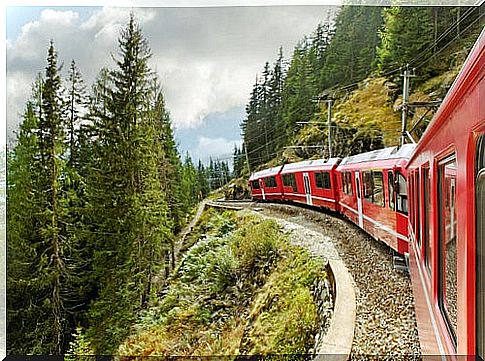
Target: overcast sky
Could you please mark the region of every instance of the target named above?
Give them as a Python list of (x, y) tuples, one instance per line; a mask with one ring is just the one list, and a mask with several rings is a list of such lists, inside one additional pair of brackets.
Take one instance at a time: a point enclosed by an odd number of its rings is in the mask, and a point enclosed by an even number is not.
[[(217, 157), (232, 152), (234, 143), (240, 144), (239, 127), (247, 100), (257, 73), (261, 72), (265, 61), (273, 62), (281, 45), (288, 58), (299, 39), (313, 31), (319, 22), (326, 20), (330, 9), (336, 9), (326, 6), (272, 6), (265, 7), (157, 8), (135, 8), (134, 12), (152, 51), (151, 67), (158, 72), (182, 152), (189, 151), (194, 158), (206, 159), (210, 155)], [(7, 125), (8, 137), (17, 128), (25, 102), (29, 96), (32, 82), (38, 72), (44, 72), (49, 41), (53, 40), (59, 56), (59, 62), (65, 64), (62, 74), (64, 78), (71, 59), (75, 59), (87, 84), (91, 84), (101, 67), (114, 65), (111, 54), (117, 54), (117, 40), (121, 28), (127, 24), (130, 8), (96, 7), (8, 7), (6, 12), (7, 20)], [(220, 131), (214, 135), (215, 124)]]

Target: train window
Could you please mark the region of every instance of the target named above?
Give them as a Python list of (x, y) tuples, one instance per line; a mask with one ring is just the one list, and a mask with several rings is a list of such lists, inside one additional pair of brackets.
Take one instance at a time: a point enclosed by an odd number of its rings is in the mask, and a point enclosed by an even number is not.
[(351, 173), (349, 172), (345, 172), (341, 174), (342, 185), (342, 189), (345, 194), (353, 194), (352, 187), (351, 177)]
[(346, 177), (347, 179), (346, 184), (347, 182), (347, 194), (353, 195), (352, 182), (352, 176), (351, 172), (345, 172)]
[(477, 306), (476, 318), (477, 354), (482, 360), (485, 359), (485, 136), (481, 136), (477, 144), (476, 165), (476, 188), (475, 192), (476, 198), (476, 240), (477, 244), (476, 267), (477, 272), (476, 285), (476, 308)]
[(373, 193), (372, 202), (383, 207), (385, 207), (384, 191), (383, 173), (380, 171), (373, 171), (371, 172), (372, 176), (372, 181)]
[[(408, 177), (409, 195), (409, 199), (413, 199), (415, 202), (415, 195), (416, 191), (415, 184), (415, 175), (411, 174), (409, 179)], [(410, 217), (409, 216), (411, 226), (414, 230), (415, 224), (415, 210), (416, 204), (412, 202), (408, 202), (408, 205), (409, 209), (408, 209)]]
[(372, 201), (372, 194), (373, 196), (372, 187), (372, 180), (371, 173), (369, 172), (363, 172), (364, 193), (364, 199), (369, 200), (367, 201)]
[(316, 186), (318, 188), (331, 189), (330, 176), (329, 172), (316, 172), (314, 174)]
[(407, 188), (406, 179), (401, 173), (397, 172), (396, 196), (396, 210), (407, 215), (408, 211), (407, 198)]
[(429, 168), (423, 168), (422, 171), (424, 187), (423, 188), (423, 202), (424, 206), (423, 213), (424, 218), (423, 227), (423, 234), (424, 252), (425, 264), (427, 268), (429, 273), (431, 273), (431, 258), (432, 252), (431, 223), (431, 205), (430, 180), (431, 182)]
[[(415, 198), (414, 197), (414, 191), (413, 176), (411, 172), (410, 172), (408, 176), (408, 196), (410, 200)], [(412, 227), (413, 226), (414, 222), (413, 215), (414, 217), (414, 212), (413, 207), (415, 206), (411, 203), (413, 202), (408, 202), (409, 223)]]
[(264, 182), (266, 187), (271, 188), (277, 187), (276, 179), (275, 176), (265, 177)]
[(389, 171), (388, 174), (388, 191), (389, 207), (390, 209), (395, 210), (394, 191), (394, 176), (392, 171)]
[(385, 206), (384, 192), (383, 187), (383, 173), (380, 171), (370, 171), (366, 172), (363, 172), (364, 188), (364, 198), (368, 201), (379, 205), (383, 207)]
[(292, 187), (294, 193), (297, 190), (296, 179), (294, 174), (292, 173), (289, 174), (285, 174), (282, 176), (283, 184), (283, 185), (288, 187)]
[(253, 180), (251, 184), (252, 188), (255, 189), (260, 189), (259, 181), (257, 180)]
[(456, 257), (456, 210), (455, 206), (456, 202), (456, 159), (453, 157), (445, 160), (439, 164), (438, 187), (438, 208), (440, 225), (439, 226), (439, 295), (440, 307), (448, 325), (449, 330), (456, 347), (457, 303), (457, 277), (456, 272), (457, 268)]

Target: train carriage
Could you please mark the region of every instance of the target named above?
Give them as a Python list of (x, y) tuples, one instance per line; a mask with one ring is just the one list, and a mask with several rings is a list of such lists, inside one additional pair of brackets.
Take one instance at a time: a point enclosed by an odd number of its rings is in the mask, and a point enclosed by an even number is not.
[(335, 196), (335, 191), (336, 179), (335, 170), (339, 161), (338, 157), (327, 160), (322, 159), (305, 161), (290, 164), (286, 164), (281, 172), (281, 176), (283, 183), (284, 199), (290, 201), (315, 206), (324, 207), (333, 211), (337, 210), (338, 201)]
[(251, 189), (251, 192), (253, 199), (260, 200), (283, 200), (283, 185), (280, 173), (284, 166), (275, 167), (259, 171), (252, 174), (249, 179), (249, 185)]
[(414, 148), (414, 145), (408, 144), (401, 147), (391, 147), (360, 154), (344, 158), (337, 169), (338, 184), (337, 189), (341, 213), (365, 230), (375, 238), (381, 240), (400, 254), (408, 253), (407, 228), (407, 194), (405, 165), (409, 156)]
[(407, 168), (409, 177), (410, 199), (410, 220), (409, 224), (410, 248), (410, 265), (416, 308), (416, 315), (423, 354), (458, 355), (478, 355), (477, 359), (485, 359), (485, 29), (478, 40), (436, 114), (410, 158)]

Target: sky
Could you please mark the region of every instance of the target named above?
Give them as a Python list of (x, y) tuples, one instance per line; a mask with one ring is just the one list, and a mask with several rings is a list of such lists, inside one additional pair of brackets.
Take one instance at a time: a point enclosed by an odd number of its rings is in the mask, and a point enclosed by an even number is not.
[(6, 7), (6, 39), (7, 138), (11, 141), (18, 126), (25, 103), (31, 93), (31, 86), (37, 74), (44, 72), (49, 41), (53, 40), (59, 56), (59, 63), (65, 64), (61, 74), (64, 78), (71, 59), (75, 60), (87, 85), (91, 84), (102, 66), (114, 67), (113, 56), (118, 55), (117, 42), (121, 28), (127, 24), (130, 10), (134, 11), (136, 19), (149, 43), (152, 54), (150, 65), (159, 75), (181, 154), (188, 153), (196, 162), (199, 158), (205, 163), (211, 155), (214, 159), (229, 159), (235, 144), (241, 146), (240, 124), (244, 116), (244, 108), (257, 75), (261, 73), (265, 61), (273, 62), (281, 45), (287, 60), (298, 41), (313, 31), (319, 23), (327, 19), (329, 11), (336, 12), (336, 6), (197, 7), (174, 8), (86, 7)]

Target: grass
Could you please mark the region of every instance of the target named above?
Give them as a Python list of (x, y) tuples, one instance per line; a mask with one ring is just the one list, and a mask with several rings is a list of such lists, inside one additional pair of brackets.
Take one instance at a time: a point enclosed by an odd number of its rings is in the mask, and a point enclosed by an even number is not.
[(378, 129), (382, 129), (386, 146), (395, 145), (399, 143), (400, 119), (401, 115), (393, 109), (393, 105), (390, 103), (391, 97), (391, 92), (386, 85), (384, 78), (376, 78), (372, 79), (366, 79), (366, 85), (354, 91), (348, 99), (341, 103), (336, 105), (335, 110), (334, 118), (337, 122), (347, 124), (358, 128), (362, 126), (373, 126)]
[(211, 207), (207, 207), (203, 212), (199, 220), (185, 241), (181, 251), (184, 252), (198, 241), (198, 240), (207, 236), (220, 236), (225, 234), (232, 230), (236, 227), (236, 220), (235, 213), (231, 211), (221, 213), (221, 212)]
[(159, 355), (164, 356), (176, 355), (185, 356), (234, 355), (242, 354), (307, 353), (313, 346), (313, 338), (320, 320), (310, 290), (316, 279), (324, 277), (323, 262), (311, 258), (307, 252), (290, 244), (275, 221), (263, 220), (247, 213), (219, 212), (210, 209), (204, 216), (204, 221), (198, 227), (204, 229), (204, 234), (184, 255), (169, 286), (156, 305), (143, 312), (131, 335), (119, 348), (119, 355), (124, 356), (134, 355), (145, 356)]

